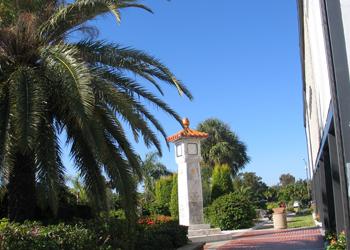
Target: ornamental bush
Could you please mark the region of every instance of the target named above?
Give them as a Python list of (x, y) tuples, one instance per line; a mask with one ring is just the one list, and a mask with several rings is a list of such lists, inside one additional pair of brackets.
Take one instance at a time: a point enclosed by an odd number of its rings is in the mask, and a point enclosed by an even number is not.
[(243, 195), (239, 193), (229, 193), (231, 194), (224, 195), (214, 200), (212, 204), (205, 210), (206, 216), (211, 225), (221, 228), (223, 230), (227, 230), (247, 228), (253, 226), (253, 221), (256, 217), (255, 208), (252, 202), (248, 198)]

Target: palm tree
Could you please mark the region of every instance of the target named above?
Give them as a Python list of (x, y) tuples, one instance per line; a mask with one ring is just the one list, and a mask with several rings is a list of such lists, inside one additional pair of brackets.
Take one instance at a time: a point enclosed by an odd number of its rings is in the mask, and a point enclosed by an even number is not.
[(201, 145), (201, 155), (202, 155), (204, 164), (213, 167), (216, 165), (229, 165), (232, 175), (235, 176), (239, 170), (243, 168), (250, 160), (247, 154), (246, 146), (230, 128), (228, 125), (218, 119), (207, 119), (198, 125), (198, 130), (205, 132), (209, 134), (208, 138), (204, 140)]
[(167, 170), (166, 166), (160, 162), (159, 161), (159, 156), (158, 152), (152, 152), (147, 154), (145, 158), (142, 162), (143, 177), (144, 191), (144, 198), (146, 203), (152, 202), (153, 199), (154, 201), (155, 193), (155, 181), (159, 179), (162, 176), (168, 176), (172, 174), (171, 172)]
[(77, 204), (78, 203), (83, 203), (87, 204), (88, 202), (88, 198), (84, 184), (83, 184), (80, 176), (78, 175), (74, 177), (72, 177), (70, 176), (66, 178), (70, 183), (72, 186), (69, 191), (75, 196)]
[[(57, 209), (57, 196), (58, 188), (64, 181), (64, 167), (61, 161), (61, 144), (58, 136), (63, 130), (67, 135), (67, 143), (71, 144), (71, 155), (87, 189), (89, 198), (97, 208), (103, 209), (106, 203), (103, 173), (109, 178), (114, 187), (125, 197), (130, 208), (134, 207), (135, 174), (141, 176), (140, 163), (125, 133), (123, 123), (130, 128), (136, 140), (143, 139), (147, 146), (155, 146), (161, 154), (160, 143), (154, 131), (158, 131), (165, 137), (164, 129), (156, 118), (143, 103), (144, 99), (169, 114), (179, 122), (181, 117), (163, 101), (130, 76), (136, 74), (153, 85), (163, 94), (160, 83), (165, 83), (176, 88), (178, 92), (192, 98), (186, 87), (157, 59), (141, 51), (116, 44), (97, 40), (93, 35), (96, 28), (88, 26), (87, 22), (101, 15), (111, 12), (120, 20), (120, 9), (131, 7), (140, 8), (150, 12), (149, 7), (139, 4), (137, 0), (77, 0), (71, 3), (60, 0), (4, 0), (0, 6), (0, 13), (7, 13), (0, 18), (0, 165), (1, 173), (8, 182), (9, 200), (9, 219), (17, 221), (33, 218), (36, 200), (35, 193), (36, 182), (45, 187), (47, 199), (53, 212)], [(83, 32), (82, 40), (75, 42), (68, 39), (71, 33)]]

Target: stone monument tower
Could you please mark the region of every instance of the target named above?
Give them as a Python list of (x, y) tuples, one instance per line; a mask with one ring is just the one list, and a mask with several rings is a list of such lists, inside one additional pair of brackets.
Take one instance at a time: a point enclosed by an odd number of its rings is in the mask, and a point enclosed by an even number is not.
[(189, 128), (189, 121), (186, 117), (183, 121), (183, 125), (184, 129), (172, 136), (168, 137), (168, 141), (175, 143), (175, 155), (178, 166), (178, 190), (179, 200), (178, 198), (179, 206), (179, 221), (181, 225), (189, 226), (202, 224), (204, 223), (203, 214), (203, 202), (202, 189), (200, 165), (201, 158), (200, 147), (200, 140), (208, 137), (208, 134), (194, 130)]
[(186, 118), (182, 121), (184, 129), (166, 139), (175, 144), (175, 156), (178, 167), (178, 193), (179, 215), (179, 221), (180, 225), (188, 226), (188, 237), (193, 242), (204, 242), (222, 240), (227, 240), (232, 238), (231, 234), (225, 234), (221, 232), (220, 228), (210, 228), (210, 224), (204, 224), (203, 211), (203, 202), (201, 176), (201, 171), (200, 167), (201, 155), (200, 141), (208, 137), (208, 134), (203, 132), (197, 131), (189, 128), (190, 123), (188, 119)]

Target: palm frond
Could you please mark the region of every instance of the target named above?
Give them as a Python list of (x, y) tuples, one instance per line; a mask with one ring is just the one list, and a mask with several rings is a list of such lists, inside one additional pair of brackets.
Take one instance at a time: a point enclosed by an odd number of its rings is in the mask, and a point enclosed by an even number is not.
[(128, 160), (129, 164), (138, 175), (141, 176), (140, 165), (139, 159), (136, 153), (133, 149), (125, 134), (125, 133), (121, 124), (116, 118), (111, 110), (105, 105), (104, 107), (98, 106), (96, 110), (97, 116), (102, 124), (101, 124), (110, 135), (116, 142), (119, 147), (124, 153)]
[[(125, 47), (115, 44), (111, 44), (99, 41), (82, 41), (75, 44), (80, 51), (83, 57), (91, 64), (97, 66), (101, 64), (119, 69), (125, 69), (144, 77), (146, 74), (146, 78), (148, 81), (150, 76), (157, 78), (170, 85), (176, 88), (180, 94), (185, 94), (188, 98), (192, 99), (193, 97), (187, 87), (181, 83), (167, 67), (156, 58), (148, 55), (141, 51)], [(154, 80), (150, 82), (154, 84)]]
[(8, 137), (9, 121), (10, 110), (9, 109), (9, 97), (8, 93), (9, 92), (4, 89), (0, 89), (0, 118), (1, 116), (0, 125), (0, 173), (2, 172), (3, 166), (3, 161)]
[(9, 91), (10, 97), (10, 102), (13, 109), (11, 109), (15, 129), (14, 133), (17, 140), (18, 140), (18, 148), (24, 152), (32, 149), (39, 121), (43, 111), (42, 104), (44, 100), (42, 90), (41, 92), (40, 85), (36, 77), (36, 73), (33, 69), (25, 67), (19, 67), (10, 77), (10, 87)]
[(94, 83), (97, 94), (113, 111), (116, 115), (118, 114), (125, 118), (125, 120), (130, 126), (134, 133), (136, 141), (138, 139), (138, 135), (141, 134), (146, 146), (149, 147), (153, 144), (157, 149), (160, 154), (162, 153), (161, 146), (157, 137), (137, 110), (134, 104), (138, 103), (127, 95), (121, 92), (119, 92), (104, 81), (99, 80), (95, 78)]
[(94, 207), (100, 210), (105, 210), (107, 206), (106, 195), (106, 186), (104, 177), (102, 176), (100, 167), (96, 153), (96, 149), (94, 145), (90, 145), (84, 138), (85, 136), (78, 131), (71, 128), (67, 126), (67, 133), (68, 137), (74, 138), (71, 150), (71, 155), (73, 158), (83, 180), (86, 187), (88, 196)]
[[(62, 87), (67, 89), (67, 92), (70, 92), (72, 103), (79, 112), (81, 117), (87, 116), (91, 115), (94, 105), (95, 101), (93, 91), (91, 85), (91, 74), (89, 68), (81, 61), (77, 60), (77, 51), (73, 47), (61, 44), (59, 45), (51, 46), (47, 48), (42, 48), (42, 57), (44, 58), (47, 68), (51, 69), (51, 71), (54, 75), (58, 74), (54, 72), (59, 72), (60, 79), (62, 79)], [(52, 78), (52, 76), (48, 74), (47, 78)], [(55, 82), (55, 79), (51, 80)]]
[(36, 156), (37, 176), (40, 188), (38, 189), (42, 191), (38, 198), (42, 207), (49, 206), (55, 215), (56, 215), (58, 208), (58, 203), (59, 191), (60, 187), (64, 185), (64, 167), (61, 161), (61, 150), (58, 137), (53, 126), (52, 119), (46, 118), (41, 121), (39, 128), (41, 132), (38, 135), (35, 152), (36, 152)]
[(136, 217), (136, 206), (137, 202), (136, 191), (136, 184), (133, 172), (128, 163), (122, 156), (119, 152), (115, 147), (108, 136), (106, 135), (105, 139), (106, 143), (104, 166), (105, 171), (107, 175), (111, 180), (114, 188), (121, 194), (122, 200), (122, 204), (125, 209), (126, 215), (129, 220), (134, 220)]
[(42, 37), (51, 41), (53, 40), (56, 41), (62, 38), (65, 34), (67, 32), (85, 23), (90, 20), (94, 19), (98, 16), (105, 14), (111, 11), (116, 15), (117, 19), (120, 19), (119, 9), (133, 7), (142, 9), (147, 11), (152, 12), (146, 5), (139, 4), (135, 1), (133, 2), (125, 0), (77, 0), (74, 2), (66, 5), (62, 5), (57, 12), (53, 14), (49, 20), (41, 26), (40, 31)]
[(109, 81), (115, 87), (119, 89), (121, 89), (127, 92), (131, 95), (135, 95), (134, 94), (138, 95), (142, 97), (156, 106), (156, 107), (161, 109), (177, 120), (181, 124), (182, 120), (180, 116), (163, 101), (140, 85), (130, 79), (126, 77), (121, 76), (109, 70), (101, 69), (102, 68), (99, 69), (100, 72), (99, 76)]

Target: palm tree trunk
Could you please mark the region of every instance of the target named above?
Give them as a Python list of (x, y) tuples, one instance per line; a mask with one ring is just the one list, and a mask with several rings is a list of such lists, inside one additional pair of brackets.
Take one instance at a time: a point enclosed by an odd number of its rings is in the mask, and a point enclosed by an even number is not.
[(36, 205), (35, 182), (35, 178), (34, 159), (29, 153), (25, 154), (21, 153), (16, 153), (15, 161), (10, 173), (8, 188), (9, 195), (8, 198), (8, 212), (10, 221), (22, 222), (25, 220), (29, 220), (34, 218), (35, 209)]

